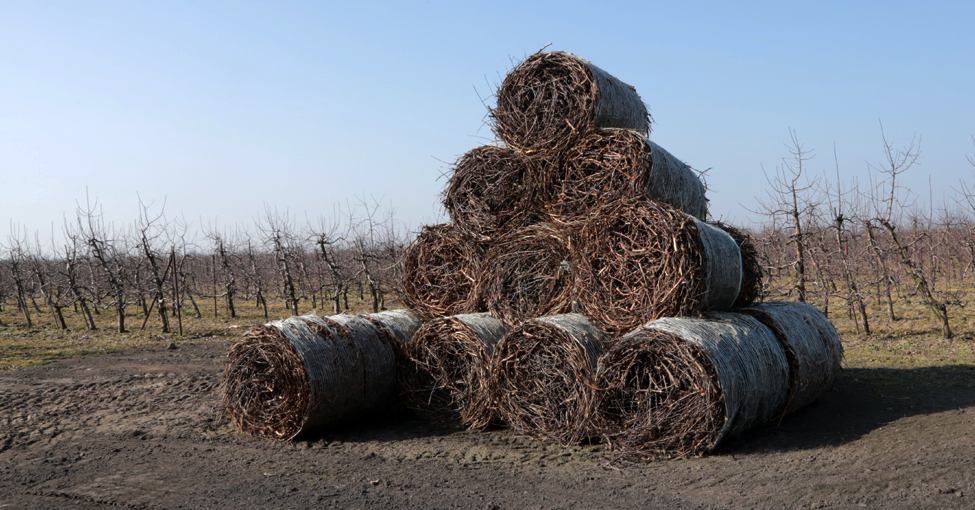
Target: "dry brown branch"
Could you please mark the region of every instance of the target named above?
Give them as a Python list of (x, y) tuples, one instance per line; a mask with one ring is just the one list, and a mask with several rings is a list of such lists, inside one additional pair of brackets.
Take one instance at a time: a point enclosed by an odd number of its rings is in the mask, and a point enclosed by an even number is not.
[(401, 288), (405, 303), (421, 320), (427, 321), (438, 317), (484, 311), (482, 301), (476, 292), (476, 281), (483, 252), (481, 247), (451, 224), (426, 226), (403, 255), (403, 277)]
[(535, 162), (516, 150), (497, 145), (484, 145), (469, 151), (458, 160), (443, 195), (443, 203), (454, 225), (470, 237), (484, 242), (489, 241), (504, 231), (520, 226), (531, 219), (535, 212), (534, 192), (529, 187), (532, 182), (537, 180), (535, 167), (542, 162)]
[(438, 421), (461, 423), (470, 428), (485, 428), (494, 421), (495, 415), (487, 388), (489, 363), (495, 346), (505, 334), (506, 330), (503, 324), (485, 313), (439, 318), (424, 324), (407, 347), (408, 362), (399, 375), (401, 391), (407, 406), (421, 416)]
[(489, 312), (510, 326), (530, 318), (572, 312), (574, 273), (570, 259), (570, 240), (568, 234), (558, 227), (548, 224), (538, 224), (511, 231), (490, 247), (485, 256), (478, 282), (478, 293), (484, 297)]
[(662, 148), (635, 132), (617, 129), (594, 130), (565, 151), (561, 164), (544, 166), (538, 194), (542, 197), (552, 197), (548, 209), (555, 215), (571, 218), (584, 217), (596, 212), (599, 205), (622, 200), (637, 200), (663, 202), (701, 220), (706, 219), (707, 207), (704, 184), (692, 169)]
[(695, 315), (700, 310), (720, 310), (729, 308), (736, 298), (741, 279), (740, 257), (736, 243), (725, 233), (663, 204), (651, 203), (621, 202), (605, 206), (582, 226), (578, 248), (573, 254), (578, 274), (578, 300), (583, 312), (612, 333), (624, 333), (659, 317)]
[(496, 135), (509, 146), (530, 154), (541, 152), (558, 153), (571, 146), (592, 127), (612, 127), (633, 129), (649, 133), (650, 117), (645, 106), (633, 87), (622, 82), (589, 62), (567, 53), (560, 52), (540, 53), (531, 55), (508, 72), (497, 94), (497, 107), (491, 111)]
[(566, 445), (577, 444), (597, 434), (595, 388), (595, 369), (598, 358), (604, 351), (609, 338), (585, 317), (578, 314), (565, 314), (529, 320), (508, 333), (496, 347), (491, 366), (490, 392), (500, 415), (512, 428), (542, 440)]

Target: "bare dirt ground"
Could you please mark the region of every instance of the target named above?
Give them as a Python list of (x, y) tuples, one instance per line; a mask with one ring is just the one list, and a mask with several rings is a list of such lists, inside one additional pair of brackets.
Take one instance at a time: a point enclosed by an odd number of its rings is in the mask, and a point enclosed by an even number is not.
[(489, 509), (546, 508), (975, 508), (975, 367), (967, 365), (916, 369), (850, 369), (823, 400), (785, 419), (780, 425), (761, 428), (725, 444), (718, 452), (705, 458), (649, 463), (632, 463), (613, 458), (596, 446), (564, 449), (542, 445), (508, 430), (465, 432), (432, 426), (405, 416), (350, 426), (291, 443), (276, 443), (239, 435), (217, 411), (219, 374), (228, 342), (181, 343), (175, 350), (162, 347), (132, 348), (122, 353), (65, 360), (29, 369), (0, 373), (0, 508), (313, 508), (466, 508)]

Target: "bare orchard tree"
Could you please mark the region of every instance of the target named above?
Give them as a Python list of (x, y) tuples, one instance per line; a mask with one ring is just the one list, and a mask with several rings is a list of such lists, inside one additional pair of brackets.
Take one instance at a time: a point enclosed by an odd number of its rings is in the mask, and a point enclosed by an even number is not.
[(256, 307), (262, 308), (265, 321), (269, 317), (267, 298), (267, 278), (263, 266), (264, 258), (260, 252), (256, 247), (257, 242), (252, 238), (250, 233), (244, 231), (243, 236), (244, 251), (243, 255), (245, 259), (243, 267), (245, 280), (248, 288), (252, 288)]
[(343, 231), (341, 216), (335, 215), (329, 219), (319, 216), (315, 225), (308, 221), (307, 232), (309, 240), (313, 246), (320, 271), (323, 275), (322, 281), (323, 291), (327, 288), (332, 307), (332, 312), (336, 314), (342, 312), (341, 299), (347, 292), (351, 279), (350, 271), (344, 264), (338, 253), (344, 250), (347, 232)]
[[(150, 288), (152, 306), (155, 306), (160, 322), (163, 333), (170, 333), (170, 326), (167, 311), (165, 286), (172, 268), (173, 261), (171, 257), (166, 261), (167, 257), (164, 250), (158, 245), (165, 241), (166, 232), (168, 225), (163, 208), (157, 213), (150, 212), (150, 205), (144, 203), (139, 199), (140, 211), (137, 225), (140, 250), (141, 255), (147, 269), (147, 278)], [(145, 310), (145, 320), (148, 320), (149, 310)]]
[(25, 320), (28, 328), (32, 328), (34, 324), (28, 304), (28, 293), (32, 291), (30, 266), (29, 238), (25, 229), (22, 233), (17, 226), (11, 225), (11, 232), (7, 238), (7, 243), (3, 246), (6, 256), (11, 278), (14, 284), (14, 293), (17, 305)]
[(31, 272), (44, 301), (51, 313), (57, 327), (62, 330), (68, 330), (62, 309), (74, 305), (73, 297), (68, 287), (67, 280), (59, 269), (59, 254), (54, 249), (54, 259), (48, 259), (43, 254), (43, 248), (38, 238), (36, 237), (30, 254)]
[(127, 297), (129, 268), (126, 264), (129, 258), (129, 248), (124, 234), (110, 225), (105, 225), (101, 212), (97, 212), (97, 201), (95, 205), (87, 204), (85, 209), (78, 209), (79, 232), (83, 233), (89, 256), (94, 264), (108, 281), (109, 295), (112, 300), (111, 305), (116, 314), (117, 331), (121, 333), (126, 332), (125, 318), (126, 308), (128, 304)]
[(790, 221), (792, 233), (789, 240), (794, 249), (795, 255), (793, 265), (796, 272), (795, 280), (792, 286), (798, 301), (805, 302), (807, 293), (806, 284), (809, 279), (807, 275), (807, 239), (808, 235), (805, 231), (805, 224), (819, 205), (812, 193), (817, 189), (818, 179), (809, 180), (804, 174), (804, 164), (815, 156), (811, 150), (806, 150), (799, 140), (795, 131), (790, 129), (790, 144), (786, 145), (791, 157), (782, 159), (782, 165), (777, 166), (774, 176), (765, 175), (770, 188), (767, 192), (769, 198), (758, 201), (761, 210), (755, 212), (761, 213), (771, 218), (786, 217)]
[(220, 232), (214, 227), (207, 227), (204, 231), (204, 235), (212, 245), (212, 250), (220, 270), (220, 280), (223, 288), (224, 298), (230, 318), (237, 318), (235, 302), (237, 291), (237, 264), (234, 258), (236, 254), (236, 247), (226, 234)]
[(93, 291), (84, 284), (82, 273), (84, 265), (80, 259), (84, 256), (85, 248), (78, 230), (66, 221), (63, 231), (65, 242), (63, 249), (60, 253), (63, 261), (63, 268), (62, 273), (68, 288), (80, 310), (87, 329), (92, 332), (97, 329), (89, 304)]
[[(963, 272), (970, 274), (975, 278), (975, 221), (971, 221), (975, 218), (975, 190), (964, 180), (959, 180), (959, 189), (955, 189), (956, 193), (959, 197), (957, 200), (959, 204), (964, 210), (969, 219), (965, 226), (964, 243), (968, 253), (968, 263), (966, 264)], [(966, 156), (966, 160), (975, 168), (975, 159), (971, 156)], [(975, 170), (973, 170), (972, 176), (975, 181)], [(973, 145), (975, 145), (975, 136), (972, 137)]]
[(264, 217), (256, 224), (266, 246), (271, 249), (276, 259), (282, 282), (282, 291), (286, 306), (291, 312), (293, 317), (299, 315), (296, 279), (298, 275), (295, 266), (295, 252), (297, 248), (294, 234), (293, 221), (286, 212), (283, 216), (266, 205)]
[[(0, 313), (3, 313), (5, 307), (8, 293), (6, 271), (8, 265), (2, 256), (0, 256)], [(0, 327), (7, 327), (6, 323), (3, 322), (2, 317), (0, 317)]]
[(858, 187), (856, 182), (852, 184), (852, 189), (844, 192), (840, 175), (838, 159), (834, 145), (834, 157), (837, 179), (835, 184), (827, 188), (825, 194), (832, 217), (836, 252), (842, 264), (842, 274), (846, 287), (846, 301), (848, 314), (853, 321), (859, 333), (862, 325), (864, 334), (870, 335), (870, 325), (865, 303), (865, 299), (860, 287), (860, 273), (854, 265), (854, 261), (858, 258), (855, 253), (851, 257), (850, 248), (851, 244), (848, 226), (849, 219), (857, 217), (859, 213)]
[(915, 286), (915, 291), (924, 301), (941, 324), (944, 338), (949, 339), (953, 337), (947, 310), (948, 302), (935, 296), (935, 291), (923, 269), (914, 258), (913, 245), (904, 241), (897, 223), (904, 218), (903, 211), (907, 202), (911, 200), (910, 191), (900, 185), (897, 179), (917, 163), (920, 156), (920, 137), (915, 136), (908, 145), (897, 149), (887, 140), (881, 123), (884, 160), (879, 166), (870, 165), (870, 167), (884, 177), (876, 186), (872, 186), (870, 200), (874, 207), (874, 216), (871, 221), (875, 221), (886, 231), (901, 264), (912, 278)]
[(352, 207), (348, 206), (349, 234), (354, 260), (363, 279), (363, 286), (368, 290), (371, 302), (371, 309), (375, 313), (385, 308), (385, 296), (396, 281), (396, 268), (401, 247), (400, 231), (391, 209), (383, 210), (380, 201), (362, 199), (356, 209), (362, 211), (363, 217), (357, 218)]

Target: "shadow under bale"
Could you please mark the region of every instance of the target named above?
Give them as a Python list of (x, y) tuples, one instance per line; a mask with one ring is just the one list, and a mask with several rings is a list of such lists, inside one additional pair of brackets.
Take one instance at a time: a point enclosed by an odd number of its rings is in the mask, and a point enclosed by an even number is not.
[(707, 215), (707, 201), (705, 197), (705, 186), (694, 170), (662, 148), (636, 132), (618, 129), (592, 130), (575, 145), (567, 149), (559, 165), (546, 166), (539, 187), (541, 196), (550, 197), (549, 209), (557, 216), (568, 218), (586, 217), (599, 209), (600, 204), (621, 201), (654, 201), (670, 205), (683, 212), (704, 221)]
[(484, 257), (478, 282), (478, 293), (484, 298), (487, 309), (491, 314), (509, 325), (514, 325), (530, 318), (572, 312), (575, 277), (572, 266), (569, 235), (559, 227), (549, 224), (537, 224), (509, 232), (490, 247)]
[(633, 87), (624, 83), (591, 63), (572, 54), (561, 52), (537, 53), (530, 56), (509, 71), (497, 93), (497, 107), (491, 111), (497, 136), (509, 146), (530, 154), (545, 152), (558, 153), (571, 146), (592, 127), (612, 127), (638, 130), (649, 133), (650, 117), (646, 107)]
[(485, 313), (439, 318), (424, 324), (406, 348), (408, 366), (401, 370), (399, 376), (401, 392), (408, 407), (420, 416), (436, 421), (462, 424), (470, 428), (485, 428), (493, 422), (495, 415), (488, 390), (488, 372), (495, 345), (503, 338), (506, 328), (501, 322)]
[(754, 317), (773, 332), (783, 348), (790, 367), (789, 394), (782, 416), (791, 413), (813, 402), (829, 391), (840, 371), (843, 357), (843, 348), (839, 337), (830, 321), (815, 307), (805, 303), (783, 302), (770, 302), (737, 311)]
[(500, 415), (512, 428), (541, 440), (566, 445), (577, 444), (596, 435), (599, 428), (595, 422), (597, 402), (595, 392), (595, 370), (598, 358), (603, 354), (609, 338), (585, 317), (578, 314), (564, 314), (529, 320), (510, 331), (495, 348), (491, 369), (490, 393)]
[(723, 439), (737, 435), (752, 427), (766, 423), (777, 417), (785, 405), (788, 392), (788, 362), (777, 340), (768, 328), (746, 314), (718, 313), (705, 318), (664, 318), (646, 324), (626, 335), (610, 348), (599, 364), (600, 412), (603, 436), (612, 448), (628, 454), (654, 459), (700, 455), (713, 450)]
[(728, 310), (736, 300), (742, 277), (740, 252), (734, 240), (726, 233), (664, 204), (631, 202), (608, 204), (582, 225), (578, 247), (573, 254), (578, 277), (578, 301), (583, 313), (599, 323), (609, 332), (623, 334), (651, 320), (663, 317), (695, 315), (702, 311)]
[(452, 224), (441, 224), (425, 227), (403, 254), (403, 277), (400, 287), (406, 305), (420, 320), (427, 321), (438, 317), (484, 311), (482, 301), (476, 291), (476, 282), (484, 249)]
[(468, 151), (457, 162), (443, 194), (443, 204), (455, 226), (472, 238), (485, 243), (501, 233), (522, 225), (532, 216), (535, 208), (534, 193), (530, 186), (535, 177), (534, 164), (530, 158), (515, 150), (503, 146), (485, 145)]
[(337, 315), (329, 317), (306, 315), (277, 321), (249, 330), (230, 349), (223, 377), (225, 389), (222, 406), (241, 432), (261, 437), (286, 440), (319, 427), (334, 424), (383, 410), (395, 394), (396, 374), (393, 348), (386, 334), (381, 334), (369, 319), (352, 315)]

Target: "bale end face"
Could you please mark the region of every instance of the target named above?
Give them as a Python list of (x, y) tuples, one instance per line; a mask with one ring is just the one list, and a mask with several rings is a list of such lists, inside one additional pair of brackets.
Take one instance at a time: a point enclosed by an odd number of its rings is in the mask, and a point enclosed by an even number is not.
[(710, 451), (725, 420), (725, 412), (720, 389), (714, 367), (697, 347), (665, 332), (644, 330), (637, 334), (628, 336), (616, 343), (600, 361), (598, 381), (600, 396), (601, 434), (612, 449), (631, 455), (654, 460), (698, 456)]
[(438, 317), (483, 311), (482, 301), (476, 291), (476, 282), (483, 250), (479, 244), (465, 235), (461, 230), (450, 224), (442, 224), (426, 227), (407, 249), (402, 259), (403, 275), (400, 287), (405, 303), (420, 320), (431, 320)]
[(460, 423), (472, 429), (485, 428), (495, 421), (493, 407), (487, 389), (489, 365), (494, 346), (504, 335), (505, 329), (502, 323), (487, 314), (469, 314), (438, 319), (424, 324), (406, 350), (408, 360), (401, 366), (400, 385), (407, 406), (419, 415), (432, 420), (450, 423)]
[(650, 119), (647, 109), (633, 87), (626, 84), (587, 61), (569, 53), (560, 52), (537, 53), (530, 56), (509, 71), (497, 93), (497, 106), (490, 113), (495, 125), (495, 134), (509, 146), (529, 154), (562, 152), (591, 130), (598, 127), (613, 127), (639, 130), (649, 133)]
[(240, 431), (260, 437), (275, 439), (289, 439), (295, 436), (302, 428), (309, 405), (310, 388), (303, 363), (297, 352), (280, 330), (270, 326), (261, 326), (249, 330), (228, 352), (225, 370), (222, 377), (225, 390), (222, 403), (223, 408)]
[(596, 409), (595, 384), (595, 366), (607, 340), (604, 334), (584, 317), (576, 313), (529, 320), (511, 331), (496, 347), (491, 366), (490, 393), (501, 416), (510, 426), (543, 441), (552, 442), (567, 446), (579, 443), (597, 435), (597, 428), (594, 422)]

